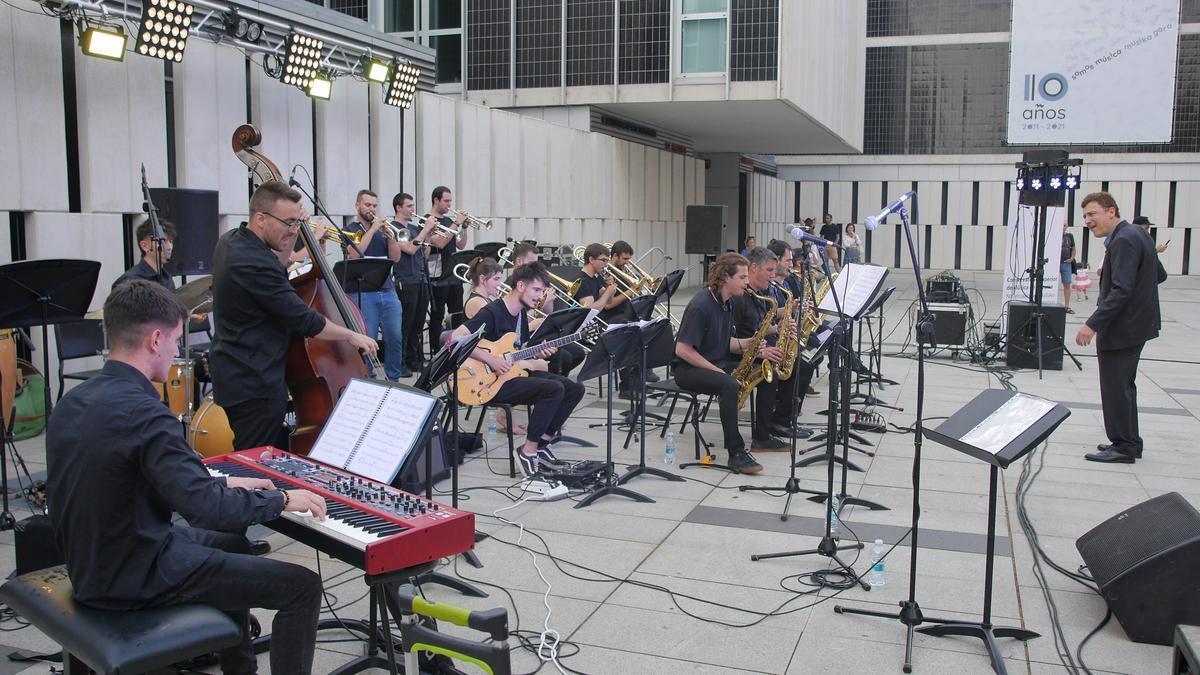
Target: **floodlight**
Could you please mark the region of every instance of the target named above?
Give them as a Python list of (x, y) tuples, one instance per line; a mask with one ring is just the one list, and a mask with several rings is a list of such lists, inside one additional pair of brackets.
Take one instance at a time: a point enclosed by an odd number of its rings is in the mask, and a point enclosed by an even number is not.
[(135, 49), (140, 54), (169, 61), (182, 62), (183, 54), (191, 27), (194, 6), (181, 0), (144, 0)]
[(122, 62), (127, 39), (120, 27), (93, 26), (86, 29), (80, 36), (80, 45), (83, 52), (87, 55)]
[(310, 97), (323, 100), (327, 100), (331, 97), (332, 80), (324, 74), (316, 74), (310, 81), (307, 88), (307, 92)]
[(286, 50), (283, 60), (283, 71), (281, 79), (284, 83), (307, 89), (310, 81), (317, 75), (317, 70), (321, 63), (321, 56), (324, 45), (323, 40), (293, 32), (286, 38)]
[(391, 71), (391, 66), (386, 62), (380, 60), (370, 59), (364, 67), (364, 76), (370, 81), (380, 83), (387, 83)]
[(411, 107), (421, 72), (420, 68), (409, 63), (397, 64), (393, 69), (391, 81), (385, 96), (385, 102), (390, 105), (407, 109)]

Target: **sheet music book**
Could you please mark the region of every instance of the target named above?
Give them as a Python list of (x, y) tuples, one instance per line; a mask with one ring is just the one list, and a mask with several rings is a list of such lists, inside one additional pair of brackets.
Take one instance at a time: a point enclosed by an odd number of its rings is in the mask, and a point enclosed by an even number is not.
[(341, 396), (309, 454), (312, 459), (385, 484), (391, 484), (409, 455), (425, 435), (425, 430), (436, 410), (437, 398), (425, 392), (405, 386), (370, 380), (352, 379)]
[[(824, 296), (817, 310), (827, 314), (841, 315), (856, 318), (860, 316), (878, 292), (889, 272), (888, 268), (878, 265), (847, 263), (833, 282), (833, 288)], [(839, 313), (837, 301), (841, 303), (841, 310)]]
[(987, 451), (995, 455), (1053, 409), (1056, 405), (1051, 401), (1021, 393), (1017, 393), (974, 427), (966, 434), (961, 437), (962, 441)]

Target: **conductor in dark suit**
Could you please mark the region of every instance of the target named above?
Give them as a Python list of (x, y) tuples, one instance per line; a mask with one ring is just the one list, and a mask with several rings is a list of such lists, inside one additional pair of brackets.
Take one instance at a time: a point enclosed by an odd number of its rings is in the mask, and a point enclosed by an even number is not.
[(1153, 241), (1142, 229), (1121, 219), (1115, 199), (1107, 191), (1088, 194), (1081, 202), (1085, 224), (1095, 237), (1105, 237), (1106, 249), (1096, 308), (1076, 336), (1077, 345), (1087, 346), (1096, 338), (1101, 398), (1105, 430), (1110, 443), (1098, 446), (1098, 452), (1086, 454), (1086, 460), (1109, 463), (1134, 463), (1143, 453), (1143, 442), (1138, 429), (1136, 387), (1135, 380), (1140, 355), (1146, 342), (1158, 336), (1161, 324), (1157, 286), (1167, 275), (1158, 263)]

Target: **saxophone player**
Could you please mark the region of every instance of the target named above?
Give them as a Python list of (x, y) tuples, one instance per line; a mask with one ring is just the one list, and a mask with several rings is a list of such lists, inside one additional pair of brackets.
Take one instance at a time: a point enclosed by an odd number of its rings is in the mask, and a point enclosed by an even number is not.
[[(792, 317), (782, 315), (784, 304), (783, 294), (777, 291), (774, 285), (778, 256), (766, 247), (755, 247), (748, 251), (748, 292), (733, 300), (735, 336), (747, 339), (767, 325), (761, 356), (773, 366), (780, 365), (786, 354), (776, 345), (781, 321), (793, 321)], [(793, 437), (804, 438), (812, 434), (806, 430), (797, 430), (794, 424), (795, 401), (791, 396), (792, 382), (775, 377), (770, 380), (763, 379), (753, 388), (757, 397), (751, 450), (758, 452), (774, 452), (790, 450), (790, 444), (779, 439)], [(779, 308), (774, 317), (767, 314), (772, 305)]]
[(740, 355), (750, 341), (734, 337), (732, 299), (743, 294), (748, 278), (748, 260), (738, 253), (727, 253), (718, 257), (710, 267), (705, 288), (696, 294), (688, 304), (680, 324), (675, 347), (674, 372), (676, 382), (681, 389), (697, 393), (718, 395), (725, 449), (729, 454), (728, 468), (738, 473), (755, 474), (763, 470), (748, 450), (738, 428), (738, 406), (739, 384), (728, 372), (732, 366), (730, 353)]
[[(814, 291), (801, 282), (799, 274), (806, 274), (803, 262), (799, 257), (799, 252), (784, 241), (772, 240), (767, 247), (780, 258), (776, 268), (776, 281), (787, 289), (798, 302), (799, 306), (803, 307), (806, 294), (810, 295)], [(801, 412), (805, 396), (819, 393), (811, 385), (818, 363), (824, 358), (819, 358), (816, 363), (811, 364), (798, 356), (793, 371), (799, 379), (798, 398), (789, 403), (793, 407), (787, 414), (790, 421)], [(797, 438), (806, 438), (812, 434), (813, 430), (793, 424)], [(809, 345), (800, 345), (801, 352)], [(792, 398), (788, 387), (788, 399)], [(783, 419), (781, 412), (777, 419)]]

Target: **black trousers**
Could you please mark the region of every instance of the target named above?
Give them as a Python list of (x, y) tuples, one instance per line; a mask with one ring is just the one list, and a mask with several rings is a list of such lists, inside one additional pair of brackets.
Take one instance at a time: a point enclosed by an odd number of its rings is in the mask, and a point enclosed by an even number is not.
[(583, 385), (554, 373), (534, 371), (527, 377), (518, 377), (508, 381), (498, 390), (492, 402), (516, 405), (531, 404), (531, 408), (527, 430), (527, 439), (540, 440), (543, 435), (552, 436), (561, 433), (562, 427), (584, 395)]
[(441, 345), (441, 335), (443, 331), (443, 322), (448, 312), (451, 331), (464, 321), (463, 309), (464, 305), (463, 286), (457, 279), (450, 285), (432, 285), (429, 309), (429, 321), (428, 332), (432, 351), (436, 351)]
[(221, 671), (227, 674), (257, 673), (257, 661), (250, 642), (249, 629), (249, 608), (277, 610), (272, 622), (270, 661), (271, 673), (295, 673), (301, 675), (311, 673), (319, 610), (322, 597), (322, 580), (317, 574), (300, 565), (249, 555), (249, 544), (244, 536), (179, 526), (173, 528), (173, 535), (214, 550), (206, 562), (181, 585), (167, 594), (151, 600), (148, 606), (159, 607), (190, 603), (209, 605), (228, 614), (242, 628), (242, 642), (219, 653)]
[(1144, 347), (1143, 343), (1128, 348), (1111, 350), (1097, 350), (1102, 408), (1106, 435), (1116, 450), (1129, 454), (1139, 451), (1144, 447), (1139, 431), (1137, 412), (1137, 390), (1135, 381), (1140, 355)]
[(422, 343), (422, 336), (429, 304), (429, 286), (422, 281), (401, 283), (398, 293), (402, 307), (402, 331), (404, 338), (404, 362), (411, 370), (418, 370), (423, 360)]
[(724, 446), (731, 455), (745, 451), (745, 444), (738, 428), (738, 409), (737, 400), (740, 387), (735, 379), (727, 373), (719, 373), (711, 370), (695, 367), (688, 364), (678, 364), (674, 370), (674, 378), (680, 389), (702, 394), (713, 394), (719, 397), (720, 419), (724, 437)]
[(287, 400), (259, 399), (252, 399), (224, 408), (234, 435), (233, 445), (235, 450), (244, 450), (268, 445), (284, 450), (288, 450), (288, 432), (284, 425), (287, 408)]
[[(765, 440), (771, 435), (769, 427), (773, 424), (789, 427), (794, 423), (794, 419), (801, 406), (813, 373), (813, 368), (798, 359), (793, 368), (792, 378), (785, 381), (777, 378), (770, 382), (761, 382), (755, 389), (755, 415), (754, 436), (755, 440)], [(798, 388), (796, 398), (792, 395), (794, 386)], [(792, 382), (798, 378), (799, 382)]]
[(550, 371), (563, 377), (567, 377), (571, 371), (582, 363), (585, 359), (587, 354), (578, 344), (569, 344), (559, 348), (553, 356), (549, 359), (550, 367)]

